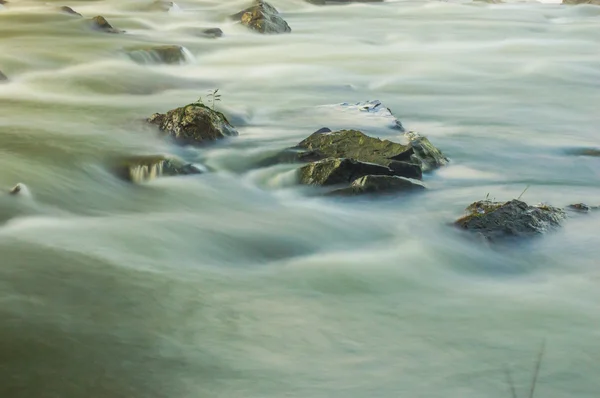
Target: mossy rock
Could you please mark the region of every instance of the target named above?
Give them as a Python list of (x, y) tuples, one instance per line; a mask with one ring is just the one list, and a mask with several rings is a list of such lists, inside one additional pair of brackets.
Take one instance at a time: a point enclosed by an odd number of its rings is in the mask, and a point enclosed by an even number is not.
[(419, 180), (396, 176), (378, 175), (367, 175), (353, 181), (349, 187), (336, 190), (330, 193), (330, 195), (339, 196), (350, 196), (368, 194), (382, 194), (404, 192), (409, 192), (420, 191), (426, 189), (424, 184)]
[(124, 33), (124, 31), (123, 30), (115, 29), (104, 17), (100, 16), (96, 16), (90, 20), (90, 24), (92, 28), (92, 29), (97, 30), (108, 33)]
[(222, 113), (214, 110), (200, 103), (195, 103), (171, 110), (164, 114), (157, 113), (151, 116), (147, 121), (152, 124), (157, 125), (162, 132), (170, 137), (177, 143), (183, 145), (200, 145), (228, 137), (239, 135), (238, 131), (233, 127)]
[(83, 17), (82, 14), (79, 13), (70, 7), (66, 6), (61, 6), (59, 9), (60, 12), (74, 16), (79, 17)]
[(328, 185), (348, 184), (366, 175), (385, 175), (390, 176), (395, 174), (390, 168), (372, 163), (361, 162), (353, 159), (341, 158), (329, 158), (319, 161), (310, 163), (299, 169), (299, 179), (302, 184), (311, 185), (330, 186)]
[(563, 0), (562, 3), (562, 4), (571, 5), (588, 4), (593, 5), (600, 5), (600, 0)]
[(261, 0), (256, 0), (254, 5), (232, 16), (231, 18), (240, 22), (249, 28), (260, 33), (267, 34), (290, 33), (291, 29), (287, 22), (282, 18), (276, 8), (268, 3)]
[(457, 227), (478, 233), (489, 240), (511, 237), (524, 237), (537, 235), (558, 227), (567, 216), (562, 209), (546, 205), (531, 206), (519, 200), (515, 199), (507, 202), (494, 202), (487, 200), (475, 202), (466, 208), (467, 215), (454, 222)]
[(173, 64), (180, 64), (185, 63), (187, 59), (186, 54), (186, 50), (183, 46), (175, 45), (164, 45), (160, 46), (156, 46), (132, 49), (127, 52), (130, 58), (136, 62), (142, 64), (154, 63)]
[(180, 159), (175, 157), (162, 155), (136, 155), (117, 159), (111, 166), (115, 174), (120, 178), (127, 181), (137, 183), (152, 180), (164, 176), (172, 176), (198, 174), (203, 172), (195, 166)]

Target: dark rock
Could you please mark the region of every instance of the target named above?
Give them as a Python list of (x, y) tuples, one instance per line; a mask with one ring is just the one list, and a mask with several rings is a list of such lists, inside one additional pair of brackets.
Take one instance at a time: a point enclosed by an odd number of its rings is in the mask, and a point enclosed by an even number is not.
[(153, 63), (176, 64), (180, 64), (185, 63), (187, 59), (186, 54), (187, 50), (183, 47), (178, 45), (166, 45), (162, 46), (159, 46), (140, 48), (129, 51), (128, 55), (136, 62), (142, 64)]
[[(404, 135), (409, 139), (409, 146), (413, 152), (410, 158), (413, 162), (421, 164), (423, 172), (430, 171), (449, 164), (449, 160), (444, 156), (440, 150), (433, 146), (427, 138), (422, 136), (415, 132), (410, 131)], [(399, 160), (406, 160), (404, 159), (396, 159)]]
[(396, 175), (418, 179), (422, 178), (421, 168), (419, 164), (410, 163), (413, 150), (408, 146), (368, 136), (358, 130), (343, 130), (336, 132), (325, 133), (316, 132), (298, 144), (293, 150), (299, 151), (297, 158), (301, 161), (314, 161), (332, 157), (354, 159), (361, 162), (373, 163), (391, 168)]
[(484, 238), (492, 240), (510, 237), (524, 237), (536, 235), (558, 227), (566, 216), (565, 212), (561, 209), (545, 205), (530, 206), (524, 202), (515, 199), (507, 202), (494, 202), (487, 200), (475, 202), (465, 209), (468, 214), (455, 222), (456, 226), (471, 231), (480, 233)]
[(571, 5), (588, 4), (595, 5), (600, 5), (600, 0), (563, 0), (562, 3), (562, 4)]
[(600, 157), (600, 149), (592, 148), (577, 148), (579, 149), (574, 149), (569, 151), (568, 153), (572, 155), (579, 156)]
[(6, 75), (0, 71), (0, 82), (7, 81), (8, 79)]
[(600, 206), (590, 206), (583, 203), (579, 203), (577, 204), (572, 204), (568, 206), (567, 207), (568, 210), (571, 210), (576, 212), (587, 213), (591, 211), (600, 209)]
[(141, 155), (122, 158), (115, 161), (111, 168), (118, 177), (131, 182), (138, 183), (151, 180), (163, 176), (170, 176), (199, 174), (203, 171), (193, 165), (175, 157), (160, 155)]
[(104, 17), (100, 16), (95, 16), (97, 17), (92, 18), (90, 22), (93, 29), (102, 31), (108, 33), (124, 33), (124, 31), (123, 30), (115, 29)]
[(328, 133), (332, 132), (332, 130), (326, 127), (324, 127), (314, 132), (316, 133), (313, 134), (317, 134)]
[(274, 7), (268, 3), (261, 0), (256, 0), (252, 6), (232, 16), (233, 19), (238, 21), (249, 28), (264, 34), (270, 34), (287, 33), (291, 32), (291, 28)]
[(82, 15), (74, 10), (70, 7), (66, 6), (63, 6), (59, 8), (60, 11), (64, 13), (80, 17), (84, 17)]
[(213, 38), (222, 37), (223, 35), (223, 31), (219, 28), (207, 28), (209, 29), (205, 29), (202, 31), (203, 35), (209, 37)]
[(330, 195), (350, 196), (355, 195), (376, 193), (378, 194), (424, 190), (426, 188), (420, 180), (413, 179), (395, 176), (377, 175), (366, 175), (352, 182), (352, 183), (349, 187), (336, 190), (330, 193)]
[(237, 136), (238, 132), (229, 122), (223, 114), (199, 103), (194, 103), (182, 107), (171, 110), (164, 114), (157, 113), (151, 116), (147, 121), (158, 126), (164, 133), (172, 138), (176, 142), (183, 145), (198, 145), (224, 138), (230, 136)]
[(326, 185), (348, 184), (361, 177), (368, 175), (385, 175), (392, 176), (394, 173), (390, 168), (372, 163), (361, 162), (353, 159), (337, 158), (329, 158), (319, 161), (310, 163), (299, 170), (300, 182), (303, 184), (328, 186)]

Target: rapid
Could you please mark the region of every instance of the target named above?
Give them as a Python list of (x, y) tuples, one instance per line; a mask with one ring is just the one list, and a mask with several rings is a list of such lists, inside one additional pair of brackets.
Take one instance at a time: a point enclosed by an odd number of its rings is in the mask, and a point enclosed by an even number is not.
[[(569, 156), (569, 148), (598, 147), (600, 70), (600, 6), (533, 2), (407, 1), (318, 7), (301, 0), (272, 0), (292, 29), (291, 34), (259, 35), (227, 18), (247, 6), (248, 1), (182, 0), (169, 13), (147, 11), (148, 1), (53, 1), (14, 0), (0, 7), (0, 69), (9, 79), (0, 90), (0, 398), (396, 398), (510, 398), (505, 368), (509, 368), (519, 396), (527, 396), (541, 342), (546, 344), (535, 395), (543, 398), (596, 397), (600, 394), (600, 215), (572, 216), (559, 231), (510, 247), (495, 247), (466, 237), (450, 225), (471, 202), (490, 196), (503, 201), (523, 195), (524, 200), (563, 206), (581, 201), (600, 205), (600, 158)], [(346, 200), (319, 197), (294, 182), (294, 165), (254, 168), (257, 159), (297, 143), (319, 128), (354, 128), (359, 121), (321, 106), (378, 99), (408, 128), (426, 135), (452, 162), (423, 179), (429, 190), (417, 196)], [(218, 105), (241, 134), (206, 148), (175, 147), (141, 122), (148, 116), (190, 103), (217, 87), (222, 97)], [(138, 185), (121, 182), (105, 168), (105, 158), (138, 153), (175, 153), (213, 170), (202, 175), (162, 178)], [(123, 50), (141, 44), (175, 44), (185, 46), (187, 62), (177, 66), (133, 61)], [(91, 31), (84, 20), (100, 14), (126, 34), (116, 35)], [(399, 140), (402, 133), (376, 124), (364, 130), (384, 139)], [(198, 37), (199, 29), (222, 28), (223, 38)], [(82, 20), (55, 11), (66, 4), (85, 16)], [(18, 182), (25, 186), (18, 199), (4, 193)]]

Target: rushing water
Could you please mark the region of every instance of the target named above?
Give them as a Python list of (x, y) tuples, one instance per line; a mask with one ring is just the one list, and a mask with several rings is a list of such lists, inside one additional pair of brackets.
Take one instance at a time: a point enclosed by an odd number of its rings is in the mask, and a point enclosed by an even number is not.
[[(293, 29), (290, 35), (262, 36), (231, 23), (226, 17), (247, 5), (246, 1), (184, 1), (170, 13), (144, 11), (149, 1), (73, 1), (68, 4), (88, 18), (100, 14), (128, 34), (114, 35), (89, 31), (84, 20), (56, 12), (57, 1), (14, 0), (0, 10), (0, 68), (11, 80), (0, 86), (0, 187), (6, 190), (19, 181), (27, 186), (20, 198), (0, 195), (0, 396), (10, 398), (109, 398), (452, 397), (510, 397), (504, 369), (509, 365), (519, 396), (526, 396), (540, 343), (547, 339), (536, 395), (540, 397), (596, 397), (600, 392), (600, 264), (599, 215), (573, 216), (560, 231), (513, 248), (491, 247), (466, 238), (448, 225), (470, 202), (489, 196), (498, 199), (516, 198), (529, 184), (524, 200), (561, 206), (578, 201), (600, 203), (600, 159), (570, 156), (564, 149), (598, 146), (600, 67), (600, 7), (531, 3), (497, 4), (427, 1), (317, 7), (300, 0), (273, 0)], [(391, 108), (406, 128), (426, 134), (452, 161), (451, 165), (425, 178), (429, 191), (417, 196), (376, 200), (324, 200), (295, 185), (293, 168), (285, 165), (259, 169), (250, 167), (258, 159), (301, 140), (319, 127), (356, 127), (343, 115), (318, 110), (320, 105), (378, 99)], [(143, 118), (193, 101), (213, 88), (220, 88), (223, 109), (240, 130), (240, 136), (206, 149), (173, 148), (140, 122)], [(103, 165), (110, 156), (133, 153), (176, 153), (217, 171), (199, 176), (164, 178), (142, 185), (130, 185), (115, 178)], [(138, 64), (123, 51), (139, 44), (180, 44), (190, 52), (184, 65)], [(225, 36), (214, 40), (197, 36), (199, 30), (220, 26)], [(374, 126), (370, 134), (400, 140), (398, 131)]]

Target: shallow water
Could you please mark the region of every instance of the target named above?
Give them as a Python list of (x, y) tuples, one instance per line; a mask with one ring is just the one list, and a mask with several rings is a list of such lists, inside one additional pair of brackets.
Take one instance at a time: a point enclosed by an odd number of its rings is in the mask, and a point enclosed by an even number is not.
[[(246, 5), (244, 1), (183, 1), (173, 13), (148, 12), (144, 1), (73, 1), (68, 4), (88, 18), (102, 13), (124, 36), (88, 31), (83, 20), (55, 12), (62, 2), (14, 1), (0, 11), (0, 68), (12, 81), (0, 86), (0, 188), (24, 182), (32, 196), (0, 196), (0, 396), (19, 398), (366, 397), (508, 397), (504, 366), (510, 366), (520, 397), (526, 394), (541, 341), (547, 340), (537, 391), (539, 397), (596, 397), (600, 388), (600, 344), (598, 215), (573, 215), (560, 231), (515, 247), (490, 247), (466, 237), (448, 226), (470, 202), (489, 196), (501, 200), (517, 197), (529, 185), (524, 200), (562, 205), (581, 201), (600, 204), (600, 158), (574, 157), (564, 152), (571, 147), (598, 147), (597, 93), (600, 86), (600, 7), (535, 3), (407, 2), (319, 7), (297, 0), (273, 0), (293, 29), (290, 35), (260, 36), (226, 20)], [(257, 160), (295, 143), (321, 127), (356, 127), (356, 121), (319, 105), (379, 99), (410, 129), (426, 134), (452, 161), (450, 166), (424, 178), (429, 190), (418, 196), (377, 200), (325, 200), (294, 184), (293, 166), (252, 169)], [(223, 94), (220, 106), (239, 128), (240, 136), (206, 149), (173, 148), (140, 122), (143, 118), (193, 101), (215, 87)], [(176, 153), (217, 171), (199, 176), (161, 179), (139, 186), (126, 185), (106, 171), (105, 158), (130, 153)], [(123, 50), (142, 44), (180, 44), (190, 52), (189, 63), (171, 66), (135, 63)], [(377, 136), (401, 141), (400, 133), (375, 123), (366, 131)], [(217, 40), (195, 36), (199, 29), (220, 26), (225, 35)]]

